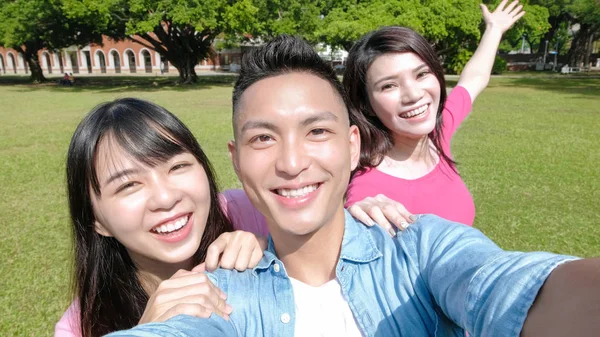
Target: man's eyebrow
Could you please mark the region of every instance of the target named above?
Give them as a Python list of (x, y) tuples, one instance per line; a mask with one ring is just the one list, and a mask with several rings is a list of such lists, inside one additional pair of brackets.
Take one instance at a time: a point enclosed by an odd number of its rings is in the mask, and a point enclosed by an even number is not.
[(339, 120), (338, 116), (329, 111), (324, 111), (316, 113), (312, 116), (308, 117), (302, 121), (301, 122), (301, 126), (307, 126), (316, 122), (325, 121), (333, 121), (335, 122)]
[(104, 185), (107, 185), (111, 183), (116, 180), (128, 175), (134, 174), (139, 172), (139, 170), (137, 169), (124, 169), (126, 170), (119, 171), (113, 174), (105, 181)]
[(272, 131), (276, 131), (279, 129), (273, 123), (265, 121), (259, 120), (252, 120), (245, 122), (241, 129), (241, 133), (243, 133), (248, 130), (251, 129), (267, 129)]

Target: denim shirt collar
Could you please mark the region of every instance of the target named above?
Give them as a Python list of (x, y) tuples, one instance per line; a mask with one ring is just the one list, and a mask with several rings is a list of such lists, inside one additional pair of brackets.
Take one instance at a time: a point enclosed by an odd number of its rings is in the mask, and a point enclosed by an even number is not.
[[(367, 263), (382, 257), (382, 253), (377, 247), (370, 232), (370, 229), (352, 217), (348, 211), (344, 209), (345, 217), (345, 228), (340, 256), (340, 259), (358, 263)], [(268, 246), (264, 253), (263, 257), (253, 271), (256, 272), (268, 269), (274, 262), (278, 260), (275, 251), (271, 235), (268, 236)]]

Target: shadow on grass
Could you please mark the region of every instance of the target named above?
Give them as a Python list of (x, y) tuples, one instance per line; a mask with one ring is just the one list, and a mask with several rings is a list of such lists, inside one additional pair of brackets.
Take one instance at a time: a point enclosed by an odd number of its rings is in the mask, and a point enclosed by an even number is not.
[(590, 97), (600, 97), (600, 78), (579, 76), (570, 76), (568, 77), (558, 76), (556, 77), (540, 78), (530, 77), (508, 78), (502, 78), (497, 81), (492, 80), (489, 87), (499, 87), (514, 86), (515, 88), (522, 87), (538, 90), (555, 92), (566, 93)]
[(76, 77), (76, 84), (72, 86), (66, 86), (58, 85), (59, 78), (51, 78), (46, 82), (37, 84), (31, 83), (30, 77), (18, 76), (4, 76), (0, 77), (0, 86), (18, 86), (14, 91), (24, 92), (39, 91), (37, 90), (64, 92), (89, 92), (89, 91), (102, 92), (147, 91), (147, 92), (168, 90), (179, 91), (183, 91), (209, 89), (213, 87), (228, 87), (232, 86), (238, 76), (228, 74), (221, 75), (206, 75), (198, 76), (198, 82), (193, 84), (181, 84), (177, 83), (178, 77), (130, 76), (95, 76)]

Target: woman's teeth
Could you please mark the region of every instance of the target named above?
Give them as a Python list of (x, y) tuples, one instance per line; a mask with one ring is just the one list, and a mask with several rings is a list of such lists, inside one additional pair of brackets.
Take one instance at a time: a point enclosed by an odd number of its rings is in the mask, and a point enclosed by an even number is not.
[(152, 231), (162, 234), (167, 234), (178, 230), (185, 226), (188, 220), (189, 216), (185, 216), (176, 220), (176, 221), (161, 225), (152, 229)]
[(277, 194), (278, 194), (287, 198), (295, 198), (302, 197), (313, 191), (314, 191), (318, 188), (318, 184), (314, 184), (297, 189), (278, 189), (276, 190)]
[(421, 107), (402, 114), (399, 116), (402, 118), (411, 118), (422, 114), (426, 112), (428, 107), (429, 107), (429, 104), (428, 104), (421, 106)]

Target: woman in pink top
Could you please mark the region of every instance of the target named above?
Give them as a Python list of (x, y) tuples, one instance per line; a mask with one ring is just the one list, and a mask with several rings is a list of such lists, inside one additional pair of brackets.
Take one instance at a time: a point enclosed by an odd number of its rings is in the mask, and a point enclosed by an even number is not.
[(232, 231), (232, 225), (222, 208), (210, 163), (192, 134), (175, 116), (160, 106), (139, 99), (126, 98), (100, 105), (90, 112), (78, 126), (72, 138), (67, 157), (67, 185), (75, 251), (75, 300), (55, 327), (55, 336), (101, 336), (116, 330), (127, 329), (142, 323), (165, 320), (179, 314), (207, 317), (213, 312), (227, 319), (232, 309), (225, 301), (227, 297), (206, 278), (202, 261), (208, 270), (219, 266), (241, 270), (255, 266), (261, 258), (266, 242), (260, 242), (253, 234)]
[(492, 14), (485, 5), (481, 5), (486, 28), (476, 52), (466, 65), (456, 86), (447, 99), (443, 69), (434, 50), (424, 38), (409, 28), (399, 27), (385, 27), (367, 34), (358, 41), (349, 52), (343, 82), (351, 101), (351, 115), (361, 132), (361, 158), (359, 168), (353, 177), (347, 195), (347, 205), (361, 221), (368, 222), (372, 219), (394, 232), (390, 222), (403, 229), (411, 222), (411, 213), (432, 213), (457, 222), (472, 225), (475, 217), (475, 208), (471, 195), (458, 173), (450, 149), (450, 142), (456, 130), (471, 110), (472, 103), (477, 96), (488, 84), (497, 49), (502, 36), (524, 13), (517, 0), (506, 6), (507, 0), (503, 0)]

